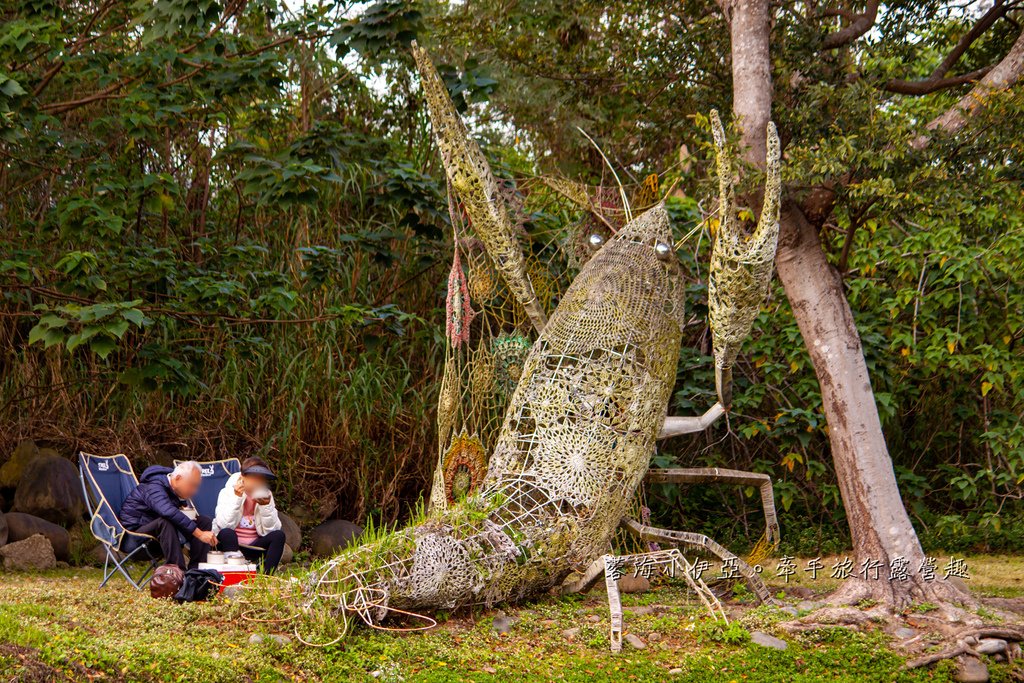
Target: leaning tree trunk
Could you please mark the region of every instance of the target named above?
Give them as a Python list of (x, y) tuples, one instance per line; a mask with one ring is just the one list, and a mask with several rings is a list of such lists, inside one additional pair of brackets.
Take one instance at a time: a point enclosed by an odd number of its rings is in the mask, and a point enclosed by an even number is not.
[[(834, 463), (858, 564), (876, 561), (881, 564), (878, 581), (853, 575), (834, 598), (845, 603), (869, 596), (898, 608), (914, 599), (969, 600), (969, 596), (937, 575), (934, 581), (926, 581), (918, 570), (925, 557), (901, 498), (876, 407), (861, 343), (839, 274), (828, 262), (817, 233), (796, 204), (787, 202), (780, 216), (780, 236), (776, 267), (802, 334), (820, 385)], [(772, 92), (770, 49), (770, 10), (768, 0), (719, 0), (731, 30), (734, 111), (746, 162), (763, 169), (765, 165), (765, 127), (771, 116)], [(888, 581), (893, 562), (908, 569), (908, 580)]]
[[(878, 580), (856, 574), (861, 564), (835, 597), (840, 602), (854, 602), (867, 596), (887, 603), (898, 609), (914, 600), (963, 599), (958, 589), (943, 581), (941, 566), (934, 580), (926, 580), (920, 570), (926, 558), (901, 498), (879, 418), (860, 338), (838, 271), (827, 260), (816, 231), (796, 206), (787, 206), (782, 210), (780, 240), (776, 260), (777, 270), (812, 361), (820, 387), (834, 465), (858, 563), (878, 561)], [(892, 568), (907, 569), (907, 580), (889, 580)]]

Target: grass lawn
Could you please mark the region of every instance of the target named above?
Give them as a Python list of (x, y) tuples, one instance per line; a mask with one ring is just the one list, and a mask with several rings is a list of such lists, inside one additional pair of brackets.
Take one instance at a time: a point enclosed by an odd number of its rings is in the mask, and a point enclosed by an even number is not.
[[(602, 588), (587, 595), (545, 599), (506, 611), (514, 621), (509, 633), (498, 633), (492, 625), (498, 610), (473, 610), (446, 616), (432, 632), (404, 635), (357, 629), (341, 644), (327, 649), (304, 647), (293, 640), (282, 645), (268, 637), (276, 631), (266, 625), (240, 619), (239, 606), (229, 600), (180, 605), (151, 599), (147, 592), (136, 592), (117, 578), (103, 591), (96, 588), (102, 575), (95, 569), (65, 569), (39, 575), (0, 574), (0, 681), (59, 681), (112, 680), (137, 681), (469, 681), (552, 680), (596, 682), (603, 681), (952, 681), (955, 669), (951, 662), (909, 673), (899, 670), (904, 660), (888, 647), (891, 637), (879, 629), (864, 632), (835, 628), (787, 638), (787, 650), (769, 649), (749, 642), (752, 629), (773, 633), (773, 624), (789, 616), (772, 608), (752, 607), (743, 591), (728, 605), (734, 621), (727, 629), (707, 618), (678, 585), (658, 586), (648, 593), (624, 595), (626, 631), (647, 641), (647, 649), (626, 648), (615, 656), (608, 650), (608, 612)], [(979, 596), (1024, 597), (1024, 557), (981, 556), (966, 558), (973, 574), (969, 584)], [(1021, 679), (1024, 667), (988, 662), (994, 681)], [(831, 586), (825, 579), (809, 585), (806, 576), (799, 577), (804, 587), (788, 589), (805, 597), (807, 587), (819, 592)], [(766, 576), (781, 596), (787, 588), (767, 567)], [(268, 636), (260, 643), (249, 642), (253, 633)], [(783, 599), (799, 602), (792, 594)]]

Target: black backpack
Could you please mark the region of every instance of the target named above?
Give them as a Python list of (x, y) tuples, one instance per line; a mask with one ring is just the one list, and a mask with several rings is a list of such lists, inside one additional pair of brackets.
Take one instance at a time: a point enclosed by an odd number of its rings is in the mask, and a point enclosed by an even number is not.
[(224, 581), (224, 576), (218, 571), (211, 569), (190, 569), (185, 572), (181, 587), (173, 597), (179, 602), (185, 602), (204, 601), (214, 596)]

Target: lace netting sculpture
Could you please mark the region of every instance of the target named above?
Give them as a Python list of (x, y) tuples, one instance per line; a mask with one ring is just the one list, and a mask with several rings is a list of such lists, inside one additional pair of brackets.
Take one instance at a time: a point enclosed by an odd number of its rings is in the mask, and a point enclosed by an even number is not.
[(767, 294), (773, 269), (778, 235), (781, 186), (779, 140), (773, 123), (768, 123), (766, 183), (763, 208), (756, 228), (749, 239), (745, 239), (738, 228), (733, 181), (733, 171), (729, 156), (725, 151), (725, 134), (717, 111), (711, 111), (712, 129), (717, 151), (717, 170), (719, 178), (719, 227), (715, 236), (708, 286), (709, 314), (711, 324), (719, 399), (727, 406), (732, 397), (721, 392), (731, 385), (731, 367)]
[[(629, 507), (645, 477), (658, 482), (726, 482), (761, 488), (769, 541), (779, 540), (770, 481), (766, 475), (717, 469), (647, 470), (657, 439), (705, 429), (728, 408), (729, 385), (719, 385), (721, 402), (699, 417), (665, 417), (675, 381), (684, 320), (684, 293), (681, 268), (673, 250), (670, 218), (661, 202), (619, 227), (582, 267), (548, 319), (531, 283), (512, 221), (483, 155), (468, 135), (428, 57), (413, 47), (451, 188), (463, 205), (469, 226), (454, 218), (456, 258), (449, 280), (448, 350), (438, 403), (440, 458), (429, 512), (402, 530), (381, 533), (365, 545), (345, 551), (313, 572), (301, 588), (306, 612), (320, 611), (346, 624), (348, 614), (376, 626), (390, 612), (416, 616), (415, 612), (525, 599), (561, 586), (562, 592), (589, 588), (610, 566), (652, 564), (681, 571), (712, 614), (725, 614), (705, 584), (688, 576), (692, 566), (676, 548), (616, 558), (610, 554), (612, 536), (620, 526), (644, 540), (711, 553), (736, 568), (763, 601), (773, 599), (753, 568), (704, 535), (655, 528), (628, 518)], [(714, 243), (711, 302), (717, 367), (728, 368), (759, 309), (771, 274), (778, 214), (778, 140), (770, 127), (768, 187), (761, 222), (751, 241), (745, 241), (724, 217), (733, 210), (730, 178), (722, 177), (721, 228)], [(531, 345), (522, 326), (497, 325), (474, 340), (468, 326), (482, 312), (473, 310), (468, 297), (493, 295), (499, 279), (538, 336)], [(614, 643), (621, 620), (613, 579), (609, 578)], [(721, 172), (730, 172), (720, 125), (714, 117)], [(500, 428), (488, 429), (486, 414), (503, 405)], [(487, 410), (464, 406), (467, 396), (489, 400)], [(479, 471), (484, 447), (492, 450), (482, 482)], [(458, 255), (468, 258), (468, 283)]]

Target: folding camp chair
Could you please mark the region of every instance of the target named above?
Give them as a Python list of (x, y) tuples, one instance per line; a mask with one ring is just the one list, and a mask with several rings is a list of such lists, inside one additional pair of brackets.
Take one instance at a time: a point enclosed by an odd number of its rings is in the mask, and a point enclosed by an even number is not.
[[(119, 513), (126, 498), (138, 485), (138, 481), (128, 458), (123, 454), (100, 456), (79, 452), (79, 472), (83, 493), (91, 508), (90, 530), (92, 534), (105, 548), (104, 577), (100, 587), (104, 587), (115, 572), (119, 572), (137, 589), (144, 587), (150, 580), (152, 572), (162, 558), (161, 554), (153, 549), (155, 537), (127, 530), (119, 520)], [(149, 564), (137, 580), (132, 576), (127, 562), (141, 559), (149, 560)]]
[[(241, 471), (241, 462), (236, 458), (229, 458), (221, 460), (199, 463), (202, 477), (202, 484), (198, 493), (192, 498), (191, 503), (201, 515), (214, 518), (219, 494), (230, 476)], [(184, 461), (175, 460), (173, 464), (177, 465)]]

